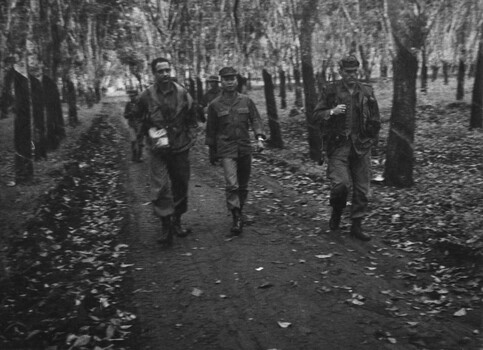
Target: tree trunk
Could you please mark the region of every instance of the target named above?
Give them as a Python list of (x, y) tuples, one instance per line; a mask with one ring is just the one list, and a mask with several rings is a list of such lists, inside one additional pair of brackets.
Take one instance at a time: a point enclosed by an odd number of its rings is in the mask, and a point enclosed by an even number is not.
[(302, 107), (303, 105), (302, 95), (302, 91), (300, 79), (301, 79), (300, 72), (298, 68), (294, 68), (293, 75), (294, 73), (295, 89), (295, 101), (294, 103), (296, 107)]
[(47, 147), (45, 122), (44, 103), (44, 95), (41, 82), (38, 79), (31, 75), (30, 77), (31, 95), (32, 108), (33, 122), (34, 127), (33, 129), (34, 133), (33, 137), (35, 148), (35, 159), (38, 160), (47, 158)]
[(14, 124), (15, 165), (15, 174), (17, 183), (24, 183), (32, 180), (34, 172), (32, 156), (32, 143), (30, 105), (30, 100), (29, 83), (28, 79), (18, 72), (15, 72), (14, 84), (15, 88), (15, 110), (16, 112)]
[(77, 107), (77, 102), (76, 91), (75, 86), (71, 79), (66, 79), (64, 80), (64, 84), (66, 87), (66, 101), (68, 105), (68, 116), (69, 126), (74, 127), (78, 125), (79, 121), (78, 122)]
[(421, 91), (422, 93), (426, 93), (427, 92), (427, 88), (428, 76), (426, 52), (426, 49), (423, 45), (422, 52), (421, 72), (420, 80), (421, 78)]
[(390, 121), (390, 127), (387, 145), (387, 157), (385, 167), (385, 178), (388, 185), (399, 187), (408, 187), (414, 184), (413, 176), (414, 158), (413, 154), (415, 125), (416, 87), (417, 71), (418, 67), (417, 58), (408, 50), (395, 37), (396, 51), (396, 56), (393, 64), (394, 76), (394, 83), (393, 102)]
[(448, 62), (447, 61), (443, 61), (442, 66), (443, 75), (444, 81), (444, 85), (448, 85), (449, 81), (449, 73), (450, 67)]
[(286, 83), (285, 72), (282, 70), (280, 70), (280, 91), (281, 105), (281, 109), (285, 109), (287, 107), (286, 100)]
[(48, 150), (54, 150), (58, 148), (61, 139), (65, 137), (65, 130), (60, 98), (57, 86), (52, 79), (44, 75), (42, 81), (44, 96), (44, 101), (46, 109), (47, 141), (47, 146)]
[(263, 68), (262, 74), (264, 82), (264, 89), (266, 102), (268, 121), (270, 132), (270, 145), (277, 148), (283, 148), (283, 142), (281, 134), (280, 126), (278, 118), (276, 103), (273, 84), (271, 75)]
[(431, 68), (432, 72), (431, 81), (436, 81), (438, 75), (439, 67), (436, 65), (432, 65)]
[(312, 34), (314, 25), (313, 20), (314, 13), (317, 6), (317, 0), (310, 0), (304, 4), (302, 22), (300, 33), (300, 41), (303, 83), (304, 87), (305, 105), (305, 113), (307, 122), (308, 132), (309, 155), (312, 160), (319, 161), (322, 155), (322, 139), (320, 130), (317, 126), (310, 123), (308, 118), (313, 114), (317, 101), (313, 66), (312, 61)]
[(466, 68), (464, 59), (460, 58), (458, 67), (457, 82), (457, 87), (456, 100), (461, 100), (465, 97), (464, 96), (465, 72)]
[(482, 128), (483, 124), (483, 60), (483, 38), (479, 43), (477, 60), (476, 64), (474, 85), (473, 90), (471, 111), (470, 120), (470, 129), (477, 128)]

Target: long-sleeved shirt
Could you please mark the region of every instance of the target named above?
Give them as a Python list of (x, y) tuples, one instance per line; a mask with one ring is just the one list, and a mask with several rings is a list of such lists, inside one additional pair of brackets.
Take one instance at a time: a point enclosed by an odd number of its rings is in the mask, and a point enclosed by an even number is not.
[(234, 98), (229, 98), (223, 93), (212, 101), (208, 108), (208, 116), (206, 130), (206, 138), (205, 143), (210, 146), (215, 146), (217, 153), (217, 157), (224, 158), (234, 158), (249, 154), (251, 154), (252, 150), (249, 133), (250, 125), (254, 132), (255, 136), (260, 135), (264, 136), (261, 118), (255, 104), (248, 96), (236, 92)]
[(163, 91), (155, 84), (143, 91), (140, 96), (138, 102), (138, 111), (137, 118), (141, 118), (146, 131), (152, 127), (159, 129), (165, 128), (168, 133), (169, 142), (171, 147), (171, 152), (176, 153), (181, 152), (191, 147), (195, 143), (197, 126), (196, 115), (193, 106), (193, 100), (185, 88), (175, 82), (171, 82), (167, 91)]

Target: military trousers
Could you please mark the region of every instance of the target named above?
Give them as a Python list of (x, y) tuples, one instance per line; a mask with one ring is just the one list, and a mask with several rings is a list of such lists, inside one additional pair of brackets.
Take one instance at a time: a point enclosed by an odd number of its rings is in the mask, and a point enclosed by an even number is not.
[(352, 189), (351, 219), (366, 217), (367, 213), (368, 201), (368, 196), (370, 188), (370, 150), (364, 154), (360, 155), (355, 151), (350, 138), (346, 140), (328, 154), (328, 161), (327, 176), (330, 182), (331, 189), (330, 194), (330, 205), (337, 210), (341, 210), (346, 207), (349, 193)]
[(252, 158), (250, 154), (235, 158), (221, 158), (222, 165), (224, 170), (225, 183), (226, 203), (229, 210), (232, 210), (236, 208), (243, 209), (248, 193), (248, 185), (251, 172), (251, 164)]
[(151, 198), (155, 215), (159, 217), (165, 217), (171, 215), (181, 215), (187, 211), (188, 193), (190, 174), (190, 169), (189, 150), (178, 153), (170, 153), (162, 155), (150, 152), (150, 158), (149, 165)]

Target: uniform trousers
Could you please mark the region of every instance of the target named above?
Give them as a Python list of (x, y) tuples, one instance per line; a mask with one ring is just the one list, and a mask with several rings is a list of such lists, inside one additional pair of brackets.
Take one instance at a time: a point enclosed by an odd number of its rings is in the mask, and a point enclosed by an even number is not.
[(330, 182), (331, 187), (330, 196), (330, 205), (337, 210), (341, 210), (346, 207), (349, 190), (352, 189), (352, 194), (351, 219), (364, 218), (367, 215), (368, 197), (370, 186), (370, 150), (364, 154), (360, 155), (356, 153), (350, 137), (328, 154), (329, 159), (328, 161), (327, 176)]
[(188, 193), (190, 172), (189, 149), (185, 151), (177, 153), (170, 153), (161, 155), (150, 152), (150, 164), (151, 198), (153, 205), (155, 215), (159, 217), (165, 217), (169, 215), (181, 215), (187, 211)]
[(222, 165), (224, 170), (226, 199), (227, 206), (230, 211), (236, 208), (242, 209), (246, 200), (248, 193), (248, 185), (251, 172), (251, 164), (252, 158), (250, 154), (232, 158), (221, 158)]

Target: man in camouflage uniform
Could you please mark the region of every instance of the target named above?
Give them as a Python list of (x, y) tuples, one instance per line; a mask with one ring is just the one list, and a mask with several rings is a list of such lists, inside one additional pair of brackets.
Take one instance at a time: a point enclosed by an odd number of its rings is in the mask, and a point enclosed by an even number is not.
[(243, 226), (242, 215), (242, 210), (248, 194), (248, 186), (251, 170), (252, 150), (249, 133), (249, 127), (251, 126), (258, 141), (259, 150), (264, 147), (262, 141), (265, 137), (260, 116), (255, 104), (249, 97), (237, 92), (237, 71), (232, 67), (224, 67), (218, 72), (221, 77), (222, 93), (209, 104), (206, 131), (206, 143), (210, 150), (210, 162), (213, 166), (219, 157), (223, 165), (226, 188), (226, 201), (228, 209), (232, 212), (233, 222), (229, 235), (239, 235), (242, 231)]
[(332, 212), (329, 225), (332, 230), (337, 230), (340, 224), (342, 212), (346, 205), (350, 187), (352, 190), (352, 199), (351, 216), (352, 222), (351, 233), (354, 237), (366, 241), (371, 239), (370, 235), (364, 232), (361, 225), (363, 218), (367, 215), (369, 184), (370, 186), (370, 154), (371, 148), (377, 141), (380, 124), (380, 118), (378, 106), (371, 86), (359, 82), (357, 78), (359, 62), (355, 56), (351, 55), (340, 60), (340, 72), (342, 79), (329, 84), (323, 91), (310, 121), (321, 128), (323, 137), (324, 149), (328, 158), (327, 175), (331, 183), (330, 202)]
[[(187, 211), (188, 193), (188, 187), (190, 175), (190, 168), (189, 151), (195, 142), (197, 125), (196, 116), (193, 106), (193, 101), (186, 89), (171, 79), (171, 64), (166, 58), (155, 58), (151, 64), (152, 71), (155, 76), (155, 83), (142, 92), (138, 101), (138, 118), (141, 119), (148, 136), (147, 140), (150, 151), (150, 172), (152, 200), (155, 215), (161, 218), (162, 226), (161, 235), (157, 242), (168, 245), (172, 244), (173, 234), (182, 237), (187, 235), (190, 231), (181, 228), (181, 216)], [(159, 131), (165, 131), (167, 142), (162, 149), (156, 147), (157, 143), (152, 136)]]
[(131, 147), (132, 155), (132, 161), (137, 162), (142, 162), (143, 137), (143, 135), (140, 129), (141, 125), (140, 121), (136, 119), (137, 107), (137, 100), (138, 94), (137, 90), (131, 89), (127, 91), (130, 101), (126, 104), (124, 112), (124, 117), (128, 122), (130, 134)]

